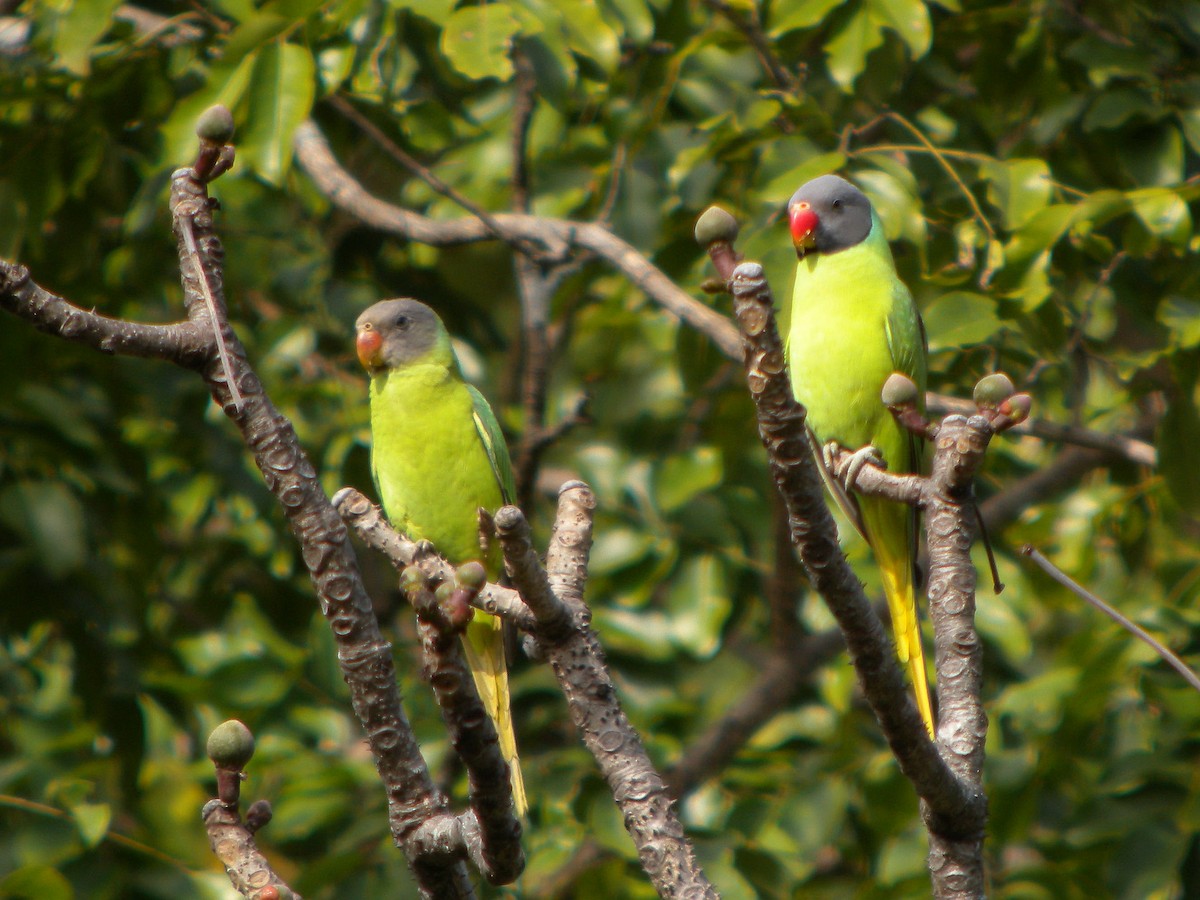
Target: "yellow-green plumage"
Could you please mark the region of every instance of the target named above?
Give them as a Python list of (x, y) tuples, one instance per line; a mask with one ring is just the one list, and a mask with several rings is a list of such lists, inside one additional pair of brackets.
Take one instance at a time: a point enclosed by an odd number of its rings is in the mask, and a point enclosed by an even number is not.
[[(918, 465), (913, 438), (901, 428), (881, 402), (881, 387), (892, 372), (901, 372), (915, 381), (922, 404), (926, 385), (926, 350), (919, 317), (908, 288), (899, 280), (881, 224), (862, 197), (870, 228), (865, 238), (825, 253), (814, 247), (798, 259), (786, 345), (794, 395), (807, 408), (809, 425), (821, 444), (833, 441), (852, 451), (871, 444), (879, 450), (892, 472), (912, 472)], [(876, 557), (891, 615), (898, 657), (906, 665), (913, 683), (919, 711), (931, 736), (935, 733), (918, 622), (914, 587), (915, 521), (910, 508), (878, 498), (857, 496), (858, 522)], [(855, 191), (846, 181), (823, 179), (825, 191)], [(840, 215), (837, 209), (825, 208), (826, 218)]]
[[(498, 424), (483, 397), (463, 381), (445, 329), (431, 311), (415, 301), (383, 301), (359, 318), (360, 342), (364, 327), (383, 333), (396, 326), (394, 309), (409, 317), (430, 317), (431, 343), (410, 360), (406, 354), (394, 354), (385, 364), (371, 368), (370, 395), (372, 442), (372, 468), (383, 507), (392, 525), (413, 539), (430, 541), (451, 564), (459, 565), (475, 559), (483, 562), (490, 581), (503, 574), (502, 556), (494, 539), (485, 550), (481, 543), (479, 510), (491, 513), (514, 498), (511, 464)], [(496, 727), (503, 755), (511, 766), (514, 800), (519, 815), (526, 805), (509, 704), (509, 692), (500, 619), (477, 610), (462, 643), (480, 696)], [(384, 304), (408, 304), (389, 308)]]

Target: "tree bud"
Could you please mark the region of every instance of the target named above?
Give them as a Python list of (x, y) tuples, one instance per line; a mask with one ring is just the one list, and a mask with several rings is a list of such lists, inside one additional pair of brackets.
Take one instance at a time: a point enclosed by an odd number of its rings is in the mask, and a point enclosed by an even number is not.
[(974, 402), (979, 409), (996, 409), (1007, 399), (1014, 394), (1015, 388), (1010, 378), (1005, 373), (995, 373), (985, 377), (978, 382), (974, 390)]
[(207, 754), (216, 767), (240, 772), (252, 757), (255, 749), (255, 741), (253, 735), (246, 725), (237, 720), (227, 720), (214, 729), (207, 740)]
[(703, 248), (720, 241), (732, 243), (738, 235), (739, 226), (735, 218), (721, 207), (711, 206), (698, 219), (695, 228), (695, 239)]
[(894, 372), (886, 379), (881, 392), (881, 398), (884, 405), (890, 408), (917, 404), (918, 399), (918, 388), (914, 381), (902, 373)]
[(196, 132), (201, 140), (216, 144), (224, 144), (230, 141), (234, 133), (234, 123), (232, 115), (229, 109), (223, 105), (217, 104), (208, 108), (200, 117), (197, 123)]

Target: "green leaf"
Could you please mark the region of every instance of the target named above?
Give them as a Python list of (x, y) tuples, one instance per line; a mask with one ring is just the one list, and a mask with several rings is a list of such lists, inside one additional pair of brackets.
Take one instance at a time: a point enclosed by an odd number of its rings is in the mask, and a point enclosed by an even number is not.
[(813, 155), (794, 162), (794, 168), (789, 168), (777, 176), (761, 188), (761, 194), (764, 200), (781, 207), (800, 186), (815, 177), (837, 171), (845, 165), (845, 155), (836, 151), (823, 154)]
[(1184, 136), (1193, 153), (1200, 154), (1200, 108), (1179, 109), (1177, 113)]
[(91, 848), (97, 846), (107, 834), (112, 815), (111, 807), (107, 804), (91, 803), (77, 803), (70, 806), (69, 811), (78, 829), (85, 846)]
[(457, 0), (406, 0), (404, 6), (407, 11), (423, 17), (440, 26), (444, 26), (449, 20), (453, 13)]
[(1034, 651), (1029, 625), (1016, 611), (1007, 599), (1009, 591), (998, 597), (990, 594), (991, 588), (982, 586), (977, 609), (977, 626), (981, 635), (1000, 649), (1009, 664), (1019, 665)]
[(76, 895), (70, 881), (57, 870), (47, 865), (29, 865), (14, 870), (0, 880), (0, 897), (24, 900), (74, 900)]
[(880, 169), (867, 169), (854, 173), (854, 179), (869, 197), (885, 228), (885, 232), (889, 241), (904, 239), (919, 247), (923, 247), (926, 240), (926, 223), (915, 183), (909, 170), (882, 160), (872, 160), (880, 164)]
[(257, 59), (249, 86), (247, 120), (239, 146), (241, 158), (248, 160), (251, 167), (269, 183), (281, 185), (290, 167), (293, 154), (292, 139), (297, 128), (310, 114), (315, 93), (315, 63), (307, 47), (284, 43), (272, 43), (263, 48)]
[(832, 77), (844, 91), (849, 91), (857, 78), (865, 68), (867, 55), (882, 44), (883, 40), (880, 26), (873, 19), (867, 6), (859, 5), (833, 38), (825, 45), (827, 63)]
[(639, 45), (644, 45), (653, 39), (655, 30), (655, 23), (650, 6), (643, 0), (608, 0), (605, 6), (613, 11), (621, 21), (630, 40)]
[(572, 50), (591, 59), (606, 73), (614, 72), (620, 59), (620, 44), (617, 34), (604, 19), (594, 0), (575, 0), (568, 6), (563, 6), (563, 22)]
[(222, 61), (226, 66), (235, 64), (247, 56), (258, 54), (281, 38), (295, 23), (291, 18), (279, 14), (268, 8), (245, 21), (232, 32), (225, 46)]
[(698, 658), (708, 658), (719, 648), (722, 631), (732, 609), (725, 568), (719, 559), (710, 554), (688, 560), (672, 577), (668, 597), (668, 608), (671, 618), (671, 641)]
[(60, 64), (75, 75), (84, 76), (89, 72), (92, 49), (110, 27), (114, 11), (120, 4), (120, 0), (74, 0), (67, 11), (60, 13), (55, 20), (51, 47)]
[(1184, 142), (1178, 129), (1172, 125), (1162, 124), (1137, 129), (1130, 139), (1117, 142), (1115, 148), (1118, 157), (1131, 178), (1139, 185), (1151, 185), (1170, 186), (1179, 184), (1184, 179)]
[(798, 0), (800, 1), (776, 5), (775, 12), (770, 21), (769, 34), (773, 37), (778, 37), (790, 31), (812, 27), (824, 21), (833, 10), (842, 5), (843, 0)]
[(1106, 91), (1094, 100), (1083, 120), (1084, 130), (1091, 131), (1099, 129), (1114, 129), (1135, 118), (1140, 118), (1152, 121), (1162, 116), (1160, 108), (1141, 90), (1125, 88)]
[(1166, 412), (1161, 422), (1156, 442), (1160, 452), (1159, 467), (1168, 485), (1170, 498), (1182, 509), (1194, 515), (1200, 510), (1200, 466), (1196, 465), (1195, 448), (1200, 446), (1200, 416), (1194, 398), (1197, 365), (1191, 354), (1184, 359), (1176, 358), (1174, 368), (1180, 387), (1168, 403)]
[(1076, 666), (1064, 665), (1010, 687), (1002, 694), (995, 704), (995, 715), (997, 719), (1010, 717), (1021, 731), (1025, 730), (1049, 733), (1061, 726), (1064, 702), (1079, 690), (1082, 671)]
[(454, 11), (445, 26), (440, 39), (441, 52), (458, 71), (467, 77), (476, 80), (491, 78), (507, 81), (512, 77), (513, 69), (510, 54), (511, 42), (520, 29), (519, 23), (506, 3), (494, 3), (481, 6), (467, 6)]
[(1192, 223), (1188, 206), (1178, 192), (1165, 188), (1157, 188), (1131, 192), (1128, 196), (1135, 214), (1151, 233), (1164, 238), (1178, 245), (1186, 245), (1191, 235)]
[(954, 348), (982, 343), (991, 338), (1002, 326), (995, 310), (995, 302), (989, 296), (960, 291), (956, 291), (941, 296), (922, 312), (931, 351)]
[(81, 567), (87, 558), (87, 548), (83, 508), (77, 497), (59, 482), (27, 481), (12, 485), (0, 493), (0, 520), (26, 536), (37, 551), (41, 565), (52, 578), (60, 578)]
[(1200, 345), (1200, 301), (1178, 296), (1170, 296), (1160, 305), (1156, 319), (1169, 330), (1172, 346), (1185, 349)]
[(720, 485), (723, 475), (723, 463), (719, 451), (712, 447), (698, 447), (688, 453), (669, 457), (658, 468), (655, 480), (655, 492), (659, 508), (666, 512), (671, 512), (681, 507), (698, 494), (711, 490)]
[(1075, 206), (1068, 204), (1052, 204), (1035, 213), (1013, 236), (1004, 248), (1007, 267), (1017, 267), (1026, 265), (1043, 252), (1053, 247), (1070, 226), (1078, 211)]
[(932, 27), (927, 6), (923, 0), (867, 0), (872, 19), (881, 25), (894, 31), (908, 47), (913, 58), (918, 59), (928, 52), (932, 39)]
[(1063, 55), (1068, 59), (1075, 61), (1084, 66), (1091, 82), (1095, 87), (1102, 87), (1115, 79), (1153, 79), (1153, 57), (1143, 49), (1134, 45), (1120, 46), (1108, 39), (1092, 34), (1087, 34), (1068, 47)]
[(981, 173), (989, 182), (989, 200), (1001, 211), (1005, 226), (1012, 231), (1023, 226), (1048, 205), (1051, 189), (1049, 168), (1044, 161), (1037, 159), (1014, 159), (1016, 160), (987, 162), (981, 168)]

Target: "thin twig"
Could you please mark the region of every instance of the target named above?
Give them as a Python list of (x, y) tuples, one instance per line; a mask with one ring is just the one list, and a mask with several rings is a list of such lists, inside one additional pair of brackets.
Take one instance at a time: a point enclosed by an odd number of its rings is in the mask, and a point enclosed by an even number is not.
[(1149, 646), (1187, 681), (1190, 686), (1200, 691), (1200, 677), (1168, 648), (1152, 636), (1145, 630), (1100, 598), (1077, 583), (1056, 566), (1031, 544), (1025, 544), (1021, 552), (1034, 561), (1049, 577), (1091, 605)]
[(359, 128), (386, 154), (428, 185), (431, 189), (462, 207), (486, 227), (492, 236), (513, 245), (516, 250), (524, 249), (518, 241), (510, 237), (498, 223), (493, 215), (451, 187), (404, 150), (384, 132), (342, 96), (334, 94), (326, 99), (335, 109)]
[(948, 160), (946, 154), (932, 143), (917, 126), (899, 112), (890, 109), (883, 116), (897, 122), (913, 134), (926, 151), (934, 157), (963, 194), (972, 210), (973, 214), (990, 237), (996, 236), (994, 230), (974, 195)]
[[(179, 224), (186, 251), (192, 257), (199, 276), (199, 285), (207, 310), (216, 348), (231, 395), (231, 401), (235, 409), (239, 409), (244, 401), (241, 393), (233, 374), (229, 354), (223, 332), (228, 326), (223, 304), (218, 306), (204, 269), (199, 263), (199, 256), (191, 221), (185, 218), (180, 220)], [(187, 205), (181, 205), (178, 210), (183, 211), (187, 209)]]
[(756, 6), (752, 4), (738, 4), (737, 10), (725, 0), (705, 0), (706, 5), (726, 18), (743, 36), (754, 50), (762, 66), (780, 90), (789, 93), (794, 93), (798, 86), (797, 80), (787, 69), (775, 53), (772, 42), (763, 31)]
[[(1121, 456), (1138, 465), (1156, 467), (1158, 460), (1157, 449), (1145, 440), (1127, 434), (1102, 432), (1075, 425), (1067, 425), (1040, 419), (1030, 419), (1011, 428), (1014, 434), (1027, 434), (1049, 441), (1090, 448)], [(971, 401), (932, 393), (927, 394), (927, 408), (931, 414), (942, 415), (949, 413), (970, 414), (975, 408)]]

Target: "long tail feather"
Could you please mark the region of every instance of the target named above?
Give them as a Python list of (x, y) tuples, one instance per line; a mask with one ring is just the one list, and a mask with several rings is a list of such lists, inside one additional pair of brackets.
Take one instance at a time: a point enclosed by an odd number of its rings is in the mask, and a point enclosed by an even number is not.
[(469, 666), (485, 709), (495, 724), (502, 754), (510, 768), (514, 806), (518, 816), (524, 815), (528, 806), (518, 756), (510, 706), (510, 696), (501, 622), (500, 618), (477, 611), (463, 636), (463, 644)]
[(881, 573), (885, 595), (891, 617), (897, 656), (907, 669), (914, 688), (916, 704), (931, 739), (936, 738), (936, 727), (931, 704), (916, 604), (913, 565), (912, 542), (915, 538), (909, 528), (906, 509), (896, 504), (864, 498), (864, 520)]

